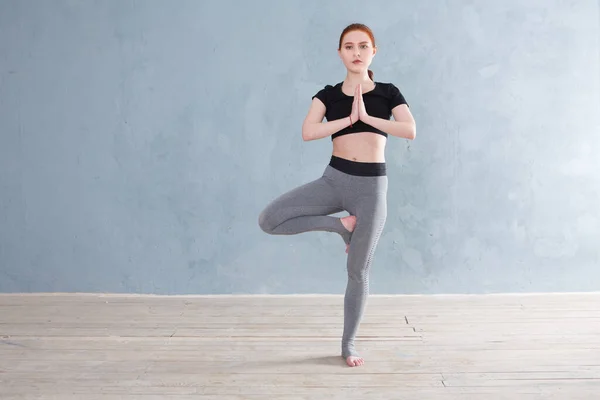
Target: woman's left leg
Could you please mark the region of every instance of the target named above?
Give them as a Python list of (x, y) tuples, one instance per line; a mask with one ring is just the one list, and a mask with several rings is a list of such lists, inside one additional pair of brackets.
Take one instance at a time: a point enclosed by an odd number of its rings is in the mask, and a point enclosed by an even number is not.
[(348, 210), (351, 214), (356, 216), (356, 225), (351, 239), (347, 261), (347, 268), (348, 278), (344, 301), (344, 326), (342, 340), (342, 357), (351, 365), (362, 365), (362, 360), (355, 348), (354, 341), (366, 305), (369, 292), (369, 273), (375, 251), (387, 218), (387, 177), (382, 175), (377, 177), (356, 177), (352, 180), (356, 182), (354, 198), (350, 192), (344, 199)]

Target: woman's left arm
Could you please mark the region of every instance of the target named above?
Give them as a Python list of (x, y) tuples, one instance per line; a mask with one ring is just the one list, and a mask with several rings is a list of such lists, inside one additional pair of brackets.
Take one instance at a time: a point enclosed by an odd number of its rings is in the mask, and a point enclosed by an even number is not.
[(406, 104), (401, 104), (392, 109), (393, 121), (367, 115), (359, 117), (363, 122), (372, 126), (390, 135), (411, 140), (415, 139), (416, 135), (416, 124), (411, 112)]

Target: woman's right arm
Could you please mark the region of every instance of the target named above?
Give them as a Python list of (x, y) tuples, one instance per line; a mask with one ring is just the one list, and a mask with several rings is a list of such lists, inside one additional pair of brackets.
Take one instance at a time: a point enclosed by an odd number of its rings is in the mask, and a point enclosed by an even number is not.
[[(318, 98), (314, 98), (302, 126), (302, 137), (304, 141), (308, 141), (315, 140), (330, 136), (336, 132), (346, 127), (351, 125), (350, 117), (346, 117), (341, 119), (325, 122), (323, 122), (326, 110), (325, 105)], [(357, 118), (353, 117), (352, 123), (355, 123)]]

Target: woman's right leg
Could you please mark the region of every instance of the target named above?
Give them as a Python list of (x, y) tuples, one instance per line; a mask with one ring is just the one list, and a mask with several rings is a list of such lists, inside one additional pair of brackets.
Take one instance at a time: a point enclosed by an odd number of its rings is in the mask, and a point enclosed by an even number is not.
[(264, 232), (275, 235), (291, 235), (313, 231), (322, 231), (339, 233), (346, 244), (350, 243), (351, 234), (344, 226), (339, 218), (328, 216), (331, 214), (343, 211), (341, 195), (329, 178), (324, 175), (318, 179), (291, 190), (285, 193), (274, 200), (262, 211), (259, 217), (259, 225)]

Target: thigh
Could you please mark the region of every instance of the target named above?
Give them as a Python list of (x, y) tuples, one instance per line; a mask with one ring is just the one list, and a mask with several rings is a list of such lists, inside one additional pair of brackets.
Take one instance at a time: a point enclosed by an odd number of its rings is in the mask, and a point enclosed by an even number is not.
[(353, 201), (350, 207), (350, 212), (356, 215), (356, 225), (352, 236), (350, 245), (347, 265), (349, 274), (352, 279), (364, 280), (370, 268), (371, 262), (386, 222), (387, 218), (387, 196), (386, 192), (376, 192), (369, 195), (363, 195)]
[(383, 192), (377, 192), (367, 195), (363, 195), (355, 200), (348, 208), (350, 213), (356, 216), (357, 222), (355, 230), (355, 234), (371, 237), (379, 235), (387, 219), (387, 193)]
[(387, 217), (387, 205), (388, 179), (385, 175), (380, 177), (364, 177), (355, 179), (346, 187), (344, 192), (345, 198), (345, 205), (349, 212), (357, 217), (357, 227), (359, 223), (368, 229), (373, 229), (386, 221)]
[(300, 216), (319, 215), (327, 215), (343, 211), (341, 197), (332, 184), (322, 177), (311, 182), (304, 184), (285, 193), (276, 198), (268, 204), (261, 214), (261, 219), (266, 219), (270, 220), (275, 219), (280, 223), (284, 220)]

